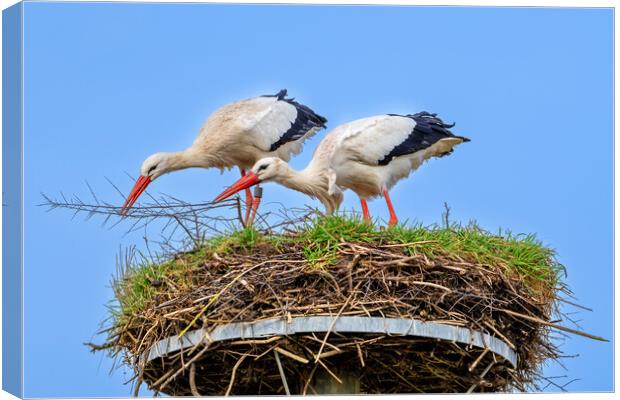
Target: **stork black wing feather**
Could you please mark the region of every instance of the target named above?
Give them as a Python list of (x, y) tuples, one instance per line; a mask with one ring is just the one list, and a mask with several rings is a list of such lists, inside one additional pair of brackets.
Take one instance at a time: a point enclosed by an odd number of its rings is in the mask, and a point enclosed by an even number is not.
[[(434, 114), (426, 112), (420, 112), (415, 114), (400, 115), (396, 114), (388, 114), (394, 116), (406, 117), (413, 119), (416, 123), (413, 129), (406, 139), (401, 143), (393, 148), (385, 157), (378, 162), (379, 165), (387, 165), (392, 159), (396, 157), (414, 153), (418, 151), (423, 150), (431, 146), (438, 141), (445, 138), (452, 137), (460, 138), (465, 142), (469, 142), (468, 138), (454, 135), (450, 130), (455, 124), (446, 124)], [(452, 153), (452, 150), (440, 155), (441, 157)]]
[(278, 101), (284, 101), (292, 105), (296, 108), (297, 114), (295, 120), (287, 131), (283, 132), (278, 141), (272, 144), (269, 151), (274, 151), (284, 144), (301, 138), (308, 133), (311, 129), (318, 128), (324, 128), (328, 119), (316, 113), (310, 108), (291, 99), (286, 99), (287, 89), (283, 89), (272, 97), (277, 97)]

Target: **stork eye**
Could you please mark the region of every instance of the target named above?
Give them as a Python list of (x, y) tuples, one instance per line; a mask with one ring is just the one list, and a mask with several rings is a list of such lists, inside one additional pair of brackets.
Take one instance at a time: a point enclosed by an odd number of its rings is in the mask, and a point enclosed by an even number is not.
[(157, 167), (157, 165), (153, 165), (155, 166), (150, 167), (148, 171), (148, 175), (149, 174), (154, 171)]
[(264, 164), (258, 167), (258, 171), (265, 170), (268, 166), (268, 164)]

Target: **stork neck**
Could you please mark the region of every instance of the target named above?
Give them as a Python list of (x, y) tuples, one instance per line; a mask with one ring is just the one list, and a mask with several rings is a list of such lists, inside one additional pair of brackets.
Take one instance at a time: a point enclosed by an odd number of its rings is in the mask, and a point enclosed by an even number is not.
[(189, 148), (182, 151), (177, 152), (169, 153), (169, 167), (170, 171), (196, 167), (208, 168), (214, 165), (213, 164), (211, 157), (207, 154), (197, 152), (191, 148)]
[(275, 179), (279, 183), (289, 188), (303, 193), (311, 197), (319, 199), (326, 208), (326, 210), (330, 215), (341, 202), (336, 197), (329, 195), (328, 188), (329, 183), (327, 175), (310, 168), (307, 168), (301, 171), (297, 171), (291, 168), (287, 164), (287, 169), (282, 175)]
[(317, 196), (323, 192), (327, 193), (327, 181), (324, 181), (320, 175), (312, 174), (307, 168), (301, 171), (297, 171), (289, 167), (288, 167), (285, 174), (277, 179), (281, 184), (289, 188), (311, 196)]

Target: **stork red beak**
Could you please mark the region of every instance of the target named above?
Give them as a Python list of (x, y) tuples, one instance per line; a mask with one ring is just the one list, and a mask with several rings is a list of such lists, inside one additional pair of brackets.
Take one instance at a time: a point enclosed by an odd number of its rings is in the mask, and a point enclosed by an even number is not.
[(131, 192), (127, 198), (121, 210), (121, 215), (126, 215), (127, 211), (131, 208), (140, 195), (143, 193), (146, 188), (152, 181), (151, 177), (141, 175), (136, 182)]
[(218, 202), (223, 200), (231, 196), (240, 191), (250, 187), (259, 183), (260, 182), (256, 174), (251, 172), (241, 178), (215, 198), (213, 202)]

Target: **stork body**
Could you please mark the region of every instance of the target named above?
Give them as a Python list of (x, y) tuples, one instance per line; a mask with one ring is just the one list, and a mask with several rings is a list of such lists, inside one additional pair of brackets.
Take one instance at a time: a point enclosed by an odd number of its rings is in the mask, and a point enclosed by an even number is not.
[[(149, 183), (163, 174), (177, 170), (194, 167), (228, 169), (238, 166), (242, 175), (261, 158), (272, 157), (287, 161), (295, 154), (299, 153), (305, 140), (324, 127), (327, 120), (306, 106), (286, 97), (287, 91), (283, 90), (274, 95), (267, 95), (240, 101), (226, 105), (214, 112), (203, 125), (198, 136), (190, 147), (180, 152), (154, 154), (146, 159), (141, 168), (140, 176), (123, 207), (123, 212), (127, 211), (134, 203)], [(250, 218), (250, 205), (253, 204), (254, 214), (259, 202), (253, 199), (248, 189), (246, 193), (247, 210), (246, 215), (246, 223)]]
[(384, 196), (390, 212), (390, 225), (397, 224), (397, 218), (389, 196), (389, 190), (400, 180), (406, 177), (426, 160), (433, 157), (440, 157), (451, 153), (455, 145), (468, 141), (465, 137), (454, 135), (449, 129), (454, 125), (447, 125), (433, 114), (423, 112), (411, 115), (399, 115), (389, 114), (370, 117), (358, 120), (339, 126), (330, 132), (319, 144), (309, 165), (302, 171), (294, 171), (284, 161), (273, 158), (259, 160), (248, 175), (237, 182), (215, 199), (221, 200), (238, 191), (260, 182), (273, 180), (283, 185), (318, 199), (324, 204), (328, 213), (332, 213), (342, 202), (342, 191), (350, 189), (359, 196), (365, 220), (371, 219), (366, 200), (379, 196)]

